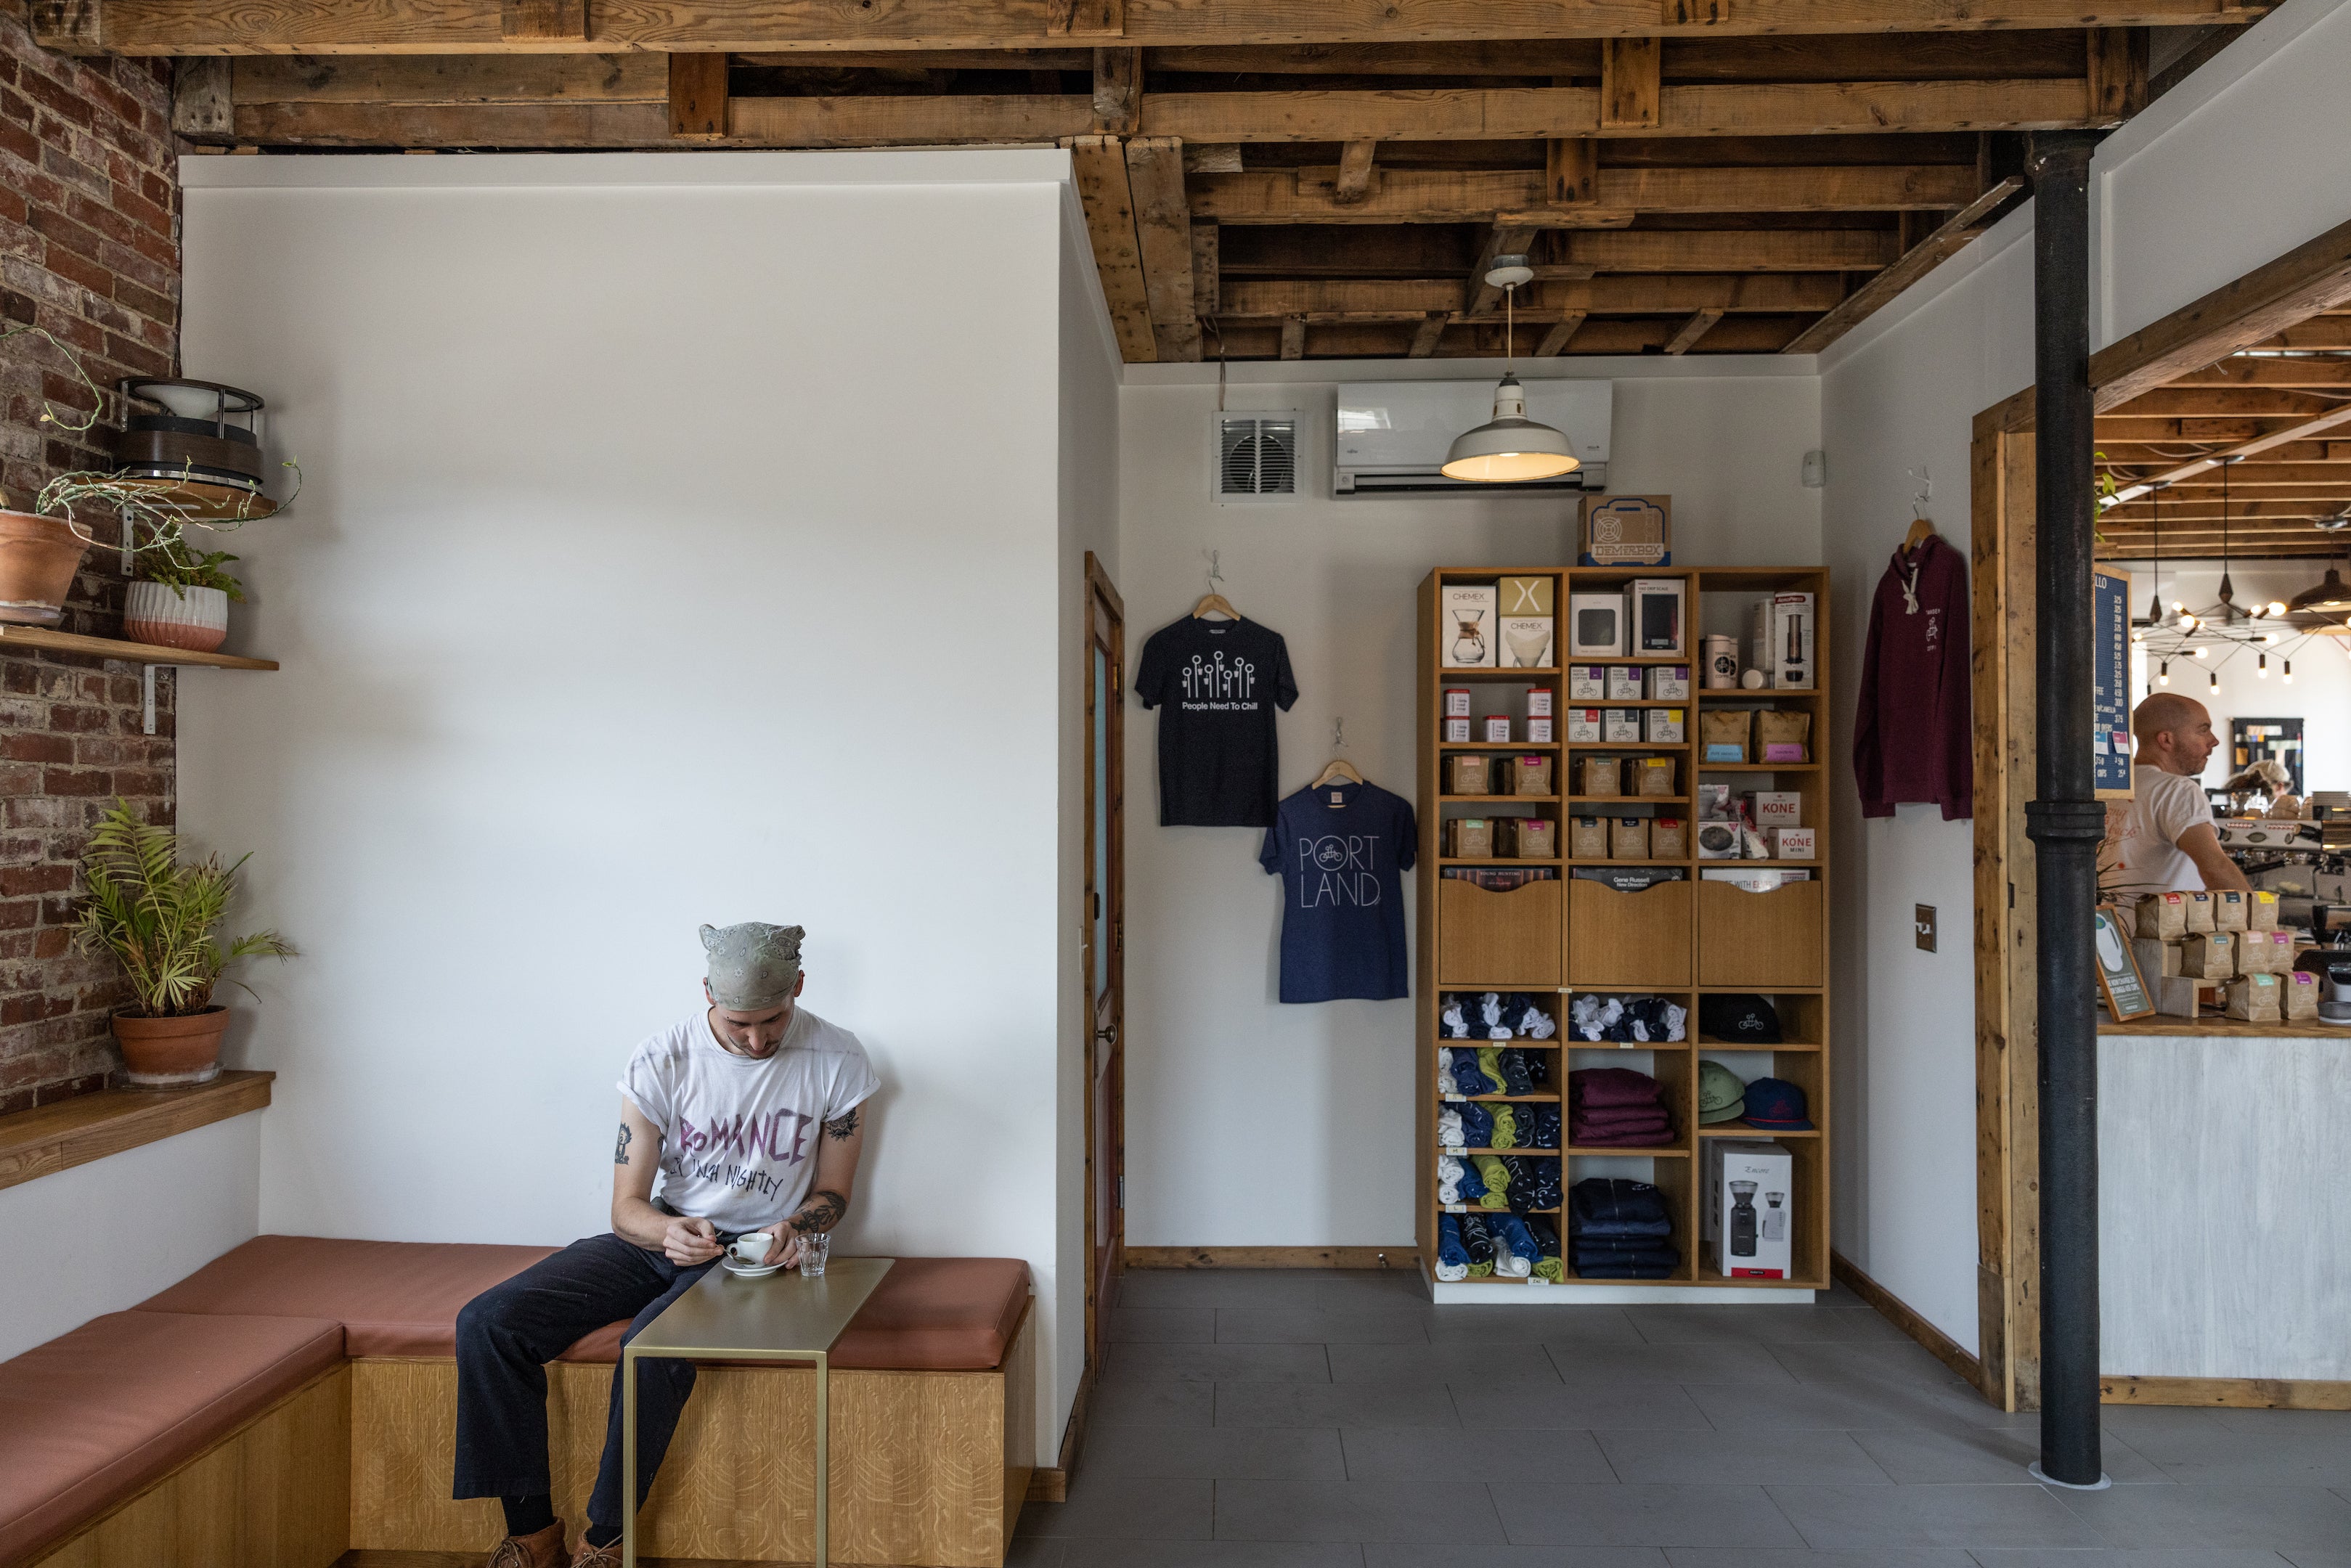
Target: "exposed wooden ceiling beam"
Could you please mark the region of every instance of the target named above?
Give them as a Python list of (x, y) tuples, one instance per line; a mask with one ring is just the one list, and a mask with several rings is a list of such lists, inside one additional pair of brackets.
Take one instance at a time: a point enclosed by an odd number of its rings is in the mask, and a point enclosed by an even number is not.
[(1344, 205), (1358, 204), (1367, 196), (1377, 142), (1372, 140), (1353, 140), (1344, 144), (1333, 187), (1333, 202)]
[(1086, 218), (1097, 268), (1124, 362), (1151, 363), (1156, 360), (1156, 343), (1139, 250), (1127, 162), (1119, 138), (1081, 134), (1071, 141), (1073, 172)]
[[(1445, 319), (1406, 319), (1376, 322), (1314, 323), (1308, 346), (1313, 359), (1324, 361), (1367, 358), (1499, 359), (1502, 350), (1499, 320), (1474, 327)], [(1687, 313), (1655, 317), (1591, 318), (1573, 335), (1573, 357), (1638, 354), (1659, 350), (1686, 319)], [(1729, 315), (1719, 321), (1708, 340), (1708, 352), (1776, 353), (1803, 323), (1801, 317)], [(1270, 319), (1227, 324), (1222, 328), (1229, 358), (1270, 360), (1279, 356), (1281, 326)], [(1430, 343), (1425, 353), (1412, 354), (1411, 349), (1426, 335)]]
[(726, 57), (716, 54), (672, 53), (669, 57), (668, 102), (670, 135), (681, 141), (719, 141), (727, 134), (729, 97)]
[(2092, 360), (2092, 377), (2102, 412), (2289, 327), (2315, 312), (2351, 300), (2351, 221), (2346, 221), (2158, 322), (2102, 349)]
[[(2229, 451), (2211, 454), (2136, 481), (2116, 490), (2115, 511), (2157, 487), (2196, 477), (2225, 466), (2227, 459), (2250, 457), (2308, 440), (2351, 423), (2351, 402), (2340, 407), (2241, 442)], [(2101, 415), (2101, 425), (2108, 416)]]
[[(655, 53), (411, 57), (352, 56), (307, 57), (275, 56), (242, 57), (230, 61), (232, 100), (239, 105), (275, 102), (410, 103), (449, 104), (509, 102), (538, 104), (549, 101), (663, 102), (668, 95), (669, 57)], [(725, 61), (725, 56), (691, 57)]]
[(2140, 395), (2125, 403), (2097, 411), (2097, 422), (2158, 419), (2242, 417), (2306, 418), (2327, 413), (2340, 400), (2314, 393), (2281, 389), (2165, 387)]
[(1169, 139), (1145, 137), (1128, 141), (1125, 150), (1140, 261), (1158, 360), (1163, 362), (1194, 362), (1201, 359), (1202, 344), (1195, 301), (1192, 227), (1186, 204), (1180, 145)]
[(1432, 358), (1441, 341), (1447, 324), (1446, 313), (1437, 312), (1428, 315), (1414, 328), (1406, 352), (1409, 358)]
[[(1842, 298), (1835, 277), (1824, 275), (1792, 274), (1663, 275), (1604, 275), (1591, 279), (1537, 282), (1520, 290), (1515, 314), (1530, 321), (1555, 319), (1569, 312), (1597, 314), (1686, 314), (1708, 308), (1740, 313), (1819, 312)], [(1361, 314), (1402, 317), (1463, 310), (1463, 284), (1444, 278), (1411, 280), (1311, 280), (1227, 279), (1221, 290), (1220, 315), (1227, 319)], [(1476, 313), (1500, 323), (1499, 307)]]
[(1280, 358), (1286, 361), (1303, 359), (1306, 324), (1304, 317), (1293, 316), (1284, 319), (1281, 324)]
[[(1597, 180), (1597, 204), (1606, 208), (1663, 213), (1890, 211), (1964, 206), (1978, 195), (1975, 170), (1943, 164), (1706, 169), (1602, 168)], [(1358, 205), (1342, 205), (1332, 199), (1336, 170), (1322, 167), (1197, 176), (1191, 190), (1195, 214), (1228, 224), (1491, 222), (1498, 212), (1525, 212), (1543, 206), (1541, 171), (1375, 171), (1371, 193)]]
[(1104, 134), (1128, 135), (1137, 131), (1142, 94), (1142, 50), (1130, 47), (1097, 47), (1092, 54), (1093, 132)]
[(1150, 47), (1504, 39), (1531, 33), (1552, 37), (1668, 37), (2195, 25), (2255, 21), (2266, 7), (2210, 0), (1972, 0), (1963, 6), (1942, 0), (1746, 0), (1725, 5), (1625, 5), (1623, 0), (1553, 0), (1535, 16), (1484, 0), (1425, 0), (1407, 7), (1384, 0), (1129, 0), (1122, 6), (1035, 0), (943, 0), (919, 5), (812, 6), (802, 0), (597, 0), (579, 38), (508, 37), (503, 0), (248, 0), (233, 7), (212, 0), (37, 0), (31, 9), (36, 37), (45, 46), (71, 52), (127, 54), (589, 52), (625, 49), (717, 51), (1037, 48), (1107, 41)]
[(1975, 238), (2000, 210), (2022, 193), (2022, 179), (2011, 176), (1984, 193), (1829, 311), (1787, 347), (1788, 353), (1818, 353), (1855, 326)]
[(2351, 355), (2340, 358), (2284, 358), (2234, 356), (2218, 364), (2185, 373), (2167, 384), (2176, 387), (2233, 386), (2343, 389), (2351, 386)]
[(1564, 353), (1587, 318), (1584, 313), (1571, 311), (1562, 314), (1550, 328), (1535, 350), (1536, 357), (1554, 357)]
[(1666, 230), (1573, 232), (1563, 235), (1565, 256), (1606, 272), (1720, 271), (1870, 271), (1891, 265), (1898, 256), (1895, 232), (1882, 229), (1795, 229), (1788, 230)]
[(1693, 312), (1664, 347), (1663, 351), (1666, 355), (1678, 356), (1693, 349), (1723, 317), (1726, 311), (1716, 308), (1705, 308)]

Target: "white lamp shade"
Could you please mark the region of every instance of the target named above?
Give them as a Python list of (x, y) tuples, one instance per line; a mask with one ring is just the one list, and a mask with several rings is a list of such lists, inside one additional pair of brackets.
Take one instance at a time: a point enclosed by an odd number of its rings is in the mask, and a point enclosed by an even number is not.
[(1523, 390), (1514, 375), (1506, 375), (1497, 388), (1493, 419), (1459, 435), (1452, 444), (1440, 472), (1456, 480), (1503, 483), (1546, 479), (1571, 473), (1581, 466), (1565, 435), (1555, 428), (1524, 418)]

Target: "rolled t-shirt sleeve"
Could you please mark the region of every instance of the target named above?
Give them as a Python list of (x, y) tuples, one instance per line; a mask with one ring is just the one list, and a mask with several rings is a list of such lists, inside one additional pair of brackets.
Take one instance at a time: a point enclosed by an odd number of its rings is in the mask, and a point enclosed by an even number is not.
[(675, 1102), (672, 1085), (660, 1071), (653, 1053), (642, 1048), (632, 1055), (617, 1085), (622, 1094), (666, 1136), (674, 1124)]
[(866, 1056), (861, 1051), (855, 1054), (844, 1053), (828, 1095), (828, 1103), (823, 1120), (831, 1121), (842, 1116), (872, 1096), (881, 1085), (881, 1079)]
[(2196, 826), (2211, 824), (2215, 821), (2210, 804), (2198, 780), (2175, 775), (2166, 775), (2158, 798), (2149, 802), (2149, 819), (2166, 843), (2176, 847), (2181, 836)]

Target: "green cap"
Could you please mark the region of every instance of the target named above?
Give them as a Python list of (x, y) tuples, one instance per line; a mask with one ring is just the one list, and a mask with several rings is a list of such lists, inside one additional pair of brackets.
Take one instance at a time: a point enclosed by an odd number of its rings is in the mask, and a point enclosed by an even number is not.
[(1744, 1114), (1744, 1083), (1735, 1073), (1719, 1061), (1704, 1059), (1699, 1065), (1698, 1085), (1698, 1120), (1701, 1124), (1712, 1124), (1740, 1118)]

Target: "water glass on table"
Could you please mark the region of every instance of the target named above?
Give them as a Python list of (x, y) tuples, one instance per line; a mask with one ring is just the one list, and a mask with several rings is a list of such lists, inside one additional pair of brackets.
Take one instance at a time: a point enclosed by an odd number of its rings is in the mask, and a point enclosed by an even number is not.
[(819, 1278), (824, 1275), (829, 1253), (830, 1233), (817, 1232), (802, 1236), (799, 1270), (803, 1278)]

